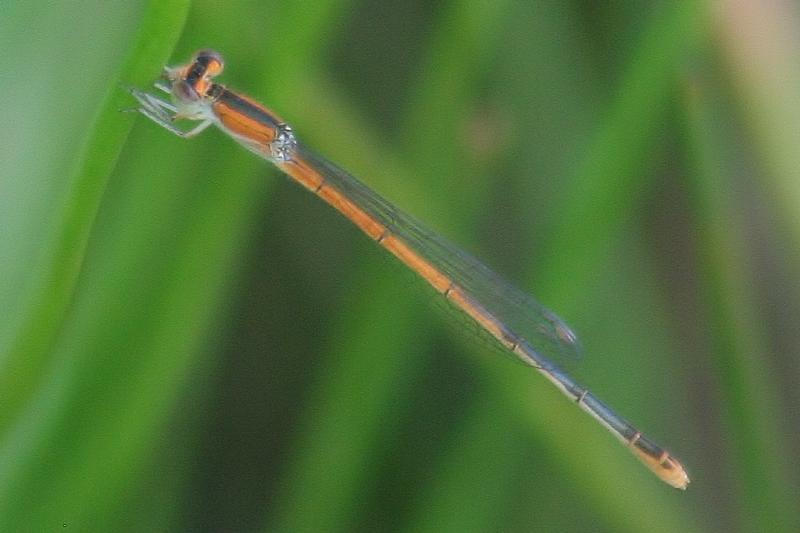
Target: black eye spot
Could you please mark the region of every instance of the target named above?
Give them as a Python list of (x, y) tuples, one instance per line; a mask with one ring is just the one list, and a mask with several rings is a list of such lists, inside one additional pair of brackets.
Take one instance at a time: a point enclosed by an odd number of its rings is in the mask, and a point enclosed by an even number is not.
[(195, 61), (202, 62), (207, 65), (213, 63), (223, 64), (224, 60), (220, 54), (214, 50), (210, 49), (202, 49), (195, 54)]
[[(222, 71), (224, 67), (224, 61), (220, 53), (210, 49), (203, 49), (195, 53), (193, 62), (197, 68), (198, 67), (202, 70), (195, 73), (199, 77), (213, 77), (219, 75)], [(194, 69), (193, 70), (193, 74), (195, 74)]]

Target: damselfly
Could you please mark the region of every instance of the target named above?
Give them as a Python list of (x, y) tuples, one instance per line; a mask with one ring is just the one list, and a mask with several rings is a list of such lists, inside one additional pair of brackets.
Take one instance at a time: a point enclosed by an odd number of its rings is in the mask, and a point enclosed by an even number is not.
[[(183, 138), (193, 137), (213, 124), (251, 151), (274, 164), (289, 176), (332, 206), (422, 278), (453, 305), (467, 315), (509, 352), (537, 370), (567, 396), (604, 426), (665, 482), (677, 488), (686, 489), (689, 479), (681, 463), (581, 386), (549, 359), (556, 352), (575, 352), (578, 341), (573, 333), (557, 316), (540, 305), (532, 298), (507, 284), (482, 263), (428, 229), (381, 197), (351, 175), (307, 148), (297, 140), (290, 126), (270, 110), (249, 98), (211, 81), (223, 71), (223, 59), (216, 51), (200, 50), (187, 65), (165, 68), (161, 79), (154, 86), (170, 96), (169, 100), (131, 87), (130, 92), (140, 102), (137, 111), (171, 132)], [(174, 124), (179, 118), (199, 122), (193, 128), (184, 130)]]

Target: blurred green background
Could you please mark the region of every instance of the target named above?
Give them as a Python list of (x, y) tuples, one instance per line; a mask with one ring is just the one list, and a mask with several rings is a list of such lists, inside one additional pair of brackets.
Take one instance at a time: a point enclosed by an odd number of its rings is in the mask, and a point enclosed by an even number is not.
[[(800, 527), (799, 410), (800, 189), (800, 8), (781, 1), (653, 2), (355, 2), (76, 2), (5, 2), (0, 20), (2, 114), (0, 196), (0, 531), (797, 531)], [(571, 368), (579, 380), (685, 462), (693, 481), (685, 493), (666, 486), (534, 371), (497, 352), (438, 310), (438, 299), (340, 216), (216, 130), (187, 142), (122, 109), (134, 105), (123, 85), (148, 86), (165, 63), (182, 63), (199, 47), (216, 47), (228, 60), (222, 81), (269, 105), (293, 125), (299, 137), (442, 234), (465, 247), (566, 319), (583, 339), (586, 357)]]

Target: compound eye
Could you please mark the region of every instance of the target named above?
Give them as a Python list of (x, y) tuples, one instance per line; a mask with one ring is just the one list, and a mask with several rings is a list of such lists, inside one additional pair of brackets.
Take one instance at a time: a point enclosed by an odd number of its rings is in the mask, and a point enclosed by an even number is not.
[(216, 51), (209, 49), (204, 49), (197, 52), (194, 58), (194, 62), (203, 65), (205, 69), (205, 77), (214, 77), (222, 73), (224, 66), (224, 61), (221, 55)]

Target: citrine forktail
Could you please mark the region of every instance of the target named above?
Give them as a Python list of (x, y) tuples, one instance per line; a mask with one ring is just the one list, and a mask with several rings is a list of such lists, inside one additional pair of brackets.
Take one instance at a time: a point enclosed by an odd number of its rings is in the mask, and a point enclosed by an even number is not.
[[(290, 126), (270, 110), (249, 98), (211, 81), (224, 70), (222, 56), (213, 50), (200, 50), (186, 66), (166, 67), (155, 87), (171, 96), (171, 102), (131, 87), (130, 92), (141, 104), (135, 110), (176, 135), (189, 139), (213, 124), (252, 152), (273, 163), (285, 173), (336, 209), (375, 241), (421, 277), (454, 306), (471, 318), (506, 350), (537, 370), (615, 436), (661, 479), (673, 487), (685, 489), (690, 481), (680, 462), (580, 385), (546, 357), (562, 352), (574, 353), (578, 347), (576, 336), (561, 320), (530, 297), (507, 284), (482, 263), (429, 230), (382, 198), (355, 178), (298, 142)], [(199, 122), (194, 128), (183, 130), (174, 124), (179, 118)]]

